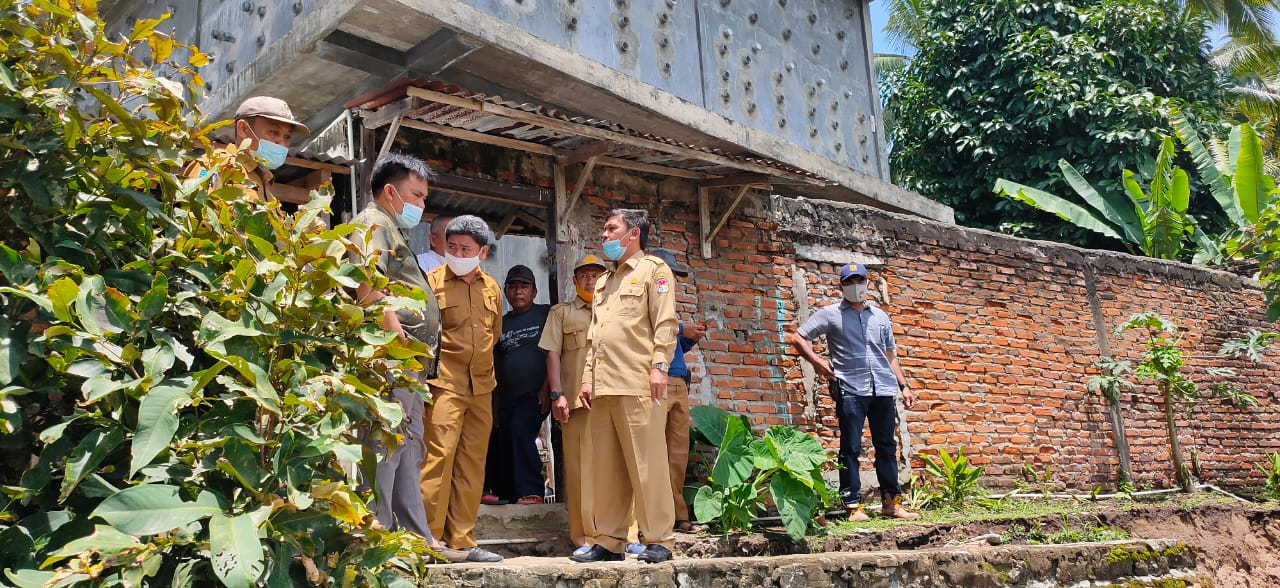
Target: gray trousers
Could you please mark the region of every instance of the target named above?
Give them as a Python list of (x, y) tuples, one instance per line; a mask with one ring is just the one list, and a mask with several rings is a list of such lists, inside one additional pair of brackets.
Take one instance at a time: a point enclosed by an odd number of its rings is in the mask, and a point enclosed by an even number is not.
[(418, 534), (430, 542), (434, 541), (430, 528), (420, 487), (420, 466), (425, 454), (423, 413), (425, 404), (419, 395), (406, 389), (393, 389), (394, 396), (404, 409), (405, 417), (398, 431), (403, 437), (401, 444), (388, 453), (383, 448), (376, 448), (379, 458), (376, 468), (375, 493), (376, 498), (374, 507), (376, 520), (385, 528), (390, 530), (403, 529)]

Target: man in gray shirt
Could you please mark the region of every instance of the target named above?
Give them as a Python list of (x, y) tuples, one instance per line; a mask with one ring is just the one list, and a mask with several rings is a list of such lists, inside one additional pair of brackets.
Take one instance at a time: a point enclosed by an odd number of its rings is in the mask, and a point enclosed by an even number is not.
[[(904, 405), (909, 409), (915, 402), (898, 360), (891, 322), (885, 312), (867, 303), (868, 275), (864, 264), (850, 263), (839, 268), (843, 301), (824, 307), (811, 316), (787, 339), (803, 358), (813, 365), (818, 374), (830, 380), (840, 429), (840, 489), (850, 513), (850, 521), (868, 520), (861, 506), (861, 484), (858, 464), (861, 448), (864, 420), (869, 426), (875, 451), (875, 466), (882, 499), (882, 515), (895, 518), (914, 519), (920, 515), (908, 511), (901, 503), (901, 488), (898, 481), (897, 448), (895, 435), (896, 415), (896, 394), (902, 393)], [(819, 336), (826, 336), (830, 362), (815, 354), (811, 342)]]

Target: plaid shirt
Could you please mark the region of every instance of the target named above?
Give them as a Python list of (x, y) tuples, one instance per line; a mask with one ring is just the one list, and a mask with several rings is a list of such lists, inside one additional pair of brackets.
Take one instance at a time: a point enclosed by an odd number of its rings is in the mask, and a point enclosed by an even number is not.
[(832, 368), (844, 391), (861, 396), (895, 396), (899, 391), (897, 380), (889, 364), (888, 352), (897, 349), (889, 317), (885, 312), (868, 304), (859, 312), (847, 300), (824, 307), (809, 317), (798, 330), (798, 334), (810, 342), (819, 336), (826, 336)]

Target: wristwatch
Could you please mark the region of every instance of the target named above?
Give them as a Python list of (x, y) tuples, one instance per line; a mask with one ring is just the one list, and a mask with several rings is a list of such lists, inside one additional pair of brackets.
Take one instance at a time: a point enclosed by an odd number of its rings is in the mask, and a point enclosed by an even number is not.
[(665, 362), (658, 362), (653, 364), (653, 369), (657, 369), (665, 373), (668, 369), (668, 364)]
[(564, 393), (558, 390), (550, 391), (549, 400), (553, 402), (563, 397)]

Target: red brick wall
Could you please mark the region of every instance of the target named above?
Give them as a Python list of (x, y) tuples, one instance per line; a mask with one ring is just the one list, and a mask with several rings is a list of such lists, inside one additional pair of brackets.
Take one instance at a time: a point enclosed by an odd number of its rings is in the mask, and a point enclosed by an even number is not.
[[(920, 398), (906, 416), (911, 455), (961, 448), (986, 469), (985, 486), (1008, 488), (1023, 477), (1024, 463), (1040, 472), (1052, 465), (1055, 480), (1081, 490), (1114, 486), (1118, 464), (1104, 398), (1085, 389), (1102, 355), (1093, 309), (1101, 314), (1108, 343), (1117, 358), (1136, 360), (1142, 350), (1135, 334), (1117, 338), (1110, 331), (1134, 312), (1155, 311), (1185, 328), (1189, 373), (1206, 383), (1205, 366), (1239, 367), (1236, 383), (1253, 391), (1262, 402), (1252, 413), (1208, 404), (1180, 423), (1185, 449), (1197, 448), (1205, 481), (1231, 487), (1257, 487), (1261, 476), (1253, 467), (1266, 451), (1280, 451), (1280, 350), (1272, 351), (1262, 365), (1216, 357), (1221, 342), (1255, 327), (1280, 330), (1265, 320), (1260, 293), (1247, 280), (1211, 270), (976, 231), (862, 207), (758, 195), (749, 196), (716, 237), (714, 256), (704, 261), (699, 254), (699, 215), (694, 185), (678, 178), (659, 181), (627, 172), (598, 168), (572, 217), (561, 222), (573, 226), (573, 241), (559, 244), (564, 251), (598, 250), (598, 231), (609, 208), (646, 207), (655, 221), (651, 244), (686, 254), (697, 283), (680, 284), (681, 317), (711, 320), (711, 332), (689, 359), (695, 375), (691, 398), (750, 416), (759, 425), (790, 424), (817, 433), (834, 453), (836, 424), (831, 401), (783, 340), (805, 313), (838, 300), (834, 269), (854, 254), (879, 260), (904, 367)], [(1161, 406), (1150, 384), (1121, 399), (1137, 485), (1168, 487), (1172, 478)], [(489, 148), (428, 140), (409, 149), (461, 173), (551, 187), (549, 161), (533, 156), (512, 157)], [(726, 208), (730, 195), (713, 197), (713, 223)]]

